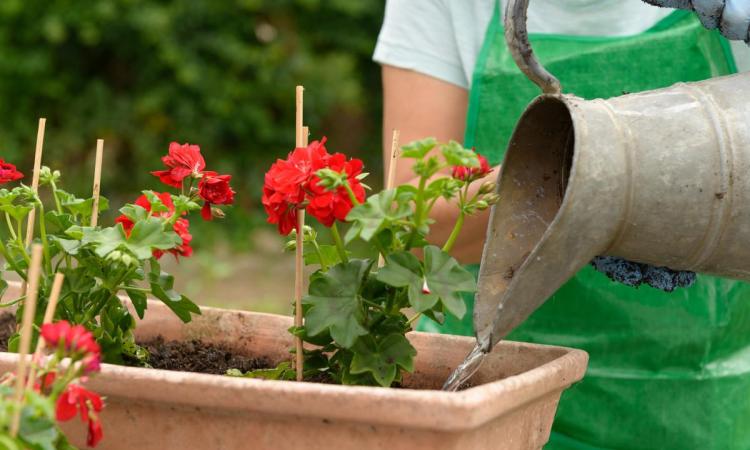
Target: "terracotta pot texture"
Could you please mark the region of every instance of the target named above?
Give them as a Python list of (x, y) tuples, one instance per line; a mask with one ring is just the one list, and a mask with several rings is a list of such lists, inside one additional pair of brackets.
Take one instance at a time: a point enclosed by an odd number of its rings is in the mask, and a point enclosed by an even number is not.
[[(105, 436), (98, 449), (275, 449), (381, 449), (386, 450), (443, 449), (539, 449), (547, 442), (561, 392), (583, 377), (589, 356), (581, 350), (503, 341), (495, 347), (471, 382), (477, 386), (457, 393), (439, 392), (442, 383), (474, 346), (473, 338), (413, 332), (408, 337), (418, 351), (414, 373), (405, 378), (406, 389), (344, 386), (302, 382), (257, 380), (103, 364), (102, 371), (85, 385), (106, 397), (106, 407), (101, 416)], [(161, 335), (168, 340), (200, 339), (206, 342), (227, 344), (242, 354), (265, 356), (275, 363), (290, 359), (288, 349), (294, 346), (287, 328), (292, 325), (292, 317), (203, 307), (203, 315), (186, 325), (162, 304), (150, 301), (145, 319), (137, 325), (137, 338), (145, 340)], [(85, 424), (76, 419), (66, 423), (64, 429), (75, 445), (85, 449)], [(0, 352), (0, 372), (14, 370), (18, 355)]]

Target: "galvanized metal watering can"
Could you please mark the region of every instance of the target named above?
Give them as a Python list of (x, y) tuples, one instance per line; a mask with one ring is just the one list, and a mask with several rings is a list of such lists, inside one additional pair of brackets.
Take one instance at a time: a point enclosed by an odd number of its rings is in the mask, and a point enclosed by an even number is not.
[(563, 284), (597, 255), (611, 255), (654, 265), (750, 280), (750, 74), (737, 75), (604, 100), (586, 100), (562, 93), (559, 81), (539, 64), (530, 47), (526, 27), (527, 0), (509, 0), (505, 20), (506, 40), (518, 66), (544, 93), (528, 106), (515, 129), (498, 179), (499, 204), (493, 207), (481, 264), (474, 322), (479, 344), (485, 353), (520, 324)]

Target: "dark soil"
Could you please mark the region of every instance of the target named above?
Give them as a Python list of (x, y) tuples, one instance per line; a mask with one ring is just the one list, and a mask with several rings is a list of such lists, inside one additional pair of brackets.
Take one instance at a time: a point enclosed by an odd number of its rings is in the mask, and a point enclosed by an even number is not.
[(231, 349), (224, 346), (204, 343), (198, 340), (186, 341), (166, 341), (160, 336), (151, 341), (139, 343), (150, 352), (149, 364), (153, 367), (159, 369), (202, 373), (209, 374), (225, 374), (228, 369), (238, 369), (243, 372), (271, 367), (270, 361), (262, 357), (250, 357), (237, 354)]
[(11, 336), (15, 333), (16, 325), (15, 315), (10, 313), (3, 313), (0, 317), (0, 351), (7, 352), (8, 348), (8, 341)]

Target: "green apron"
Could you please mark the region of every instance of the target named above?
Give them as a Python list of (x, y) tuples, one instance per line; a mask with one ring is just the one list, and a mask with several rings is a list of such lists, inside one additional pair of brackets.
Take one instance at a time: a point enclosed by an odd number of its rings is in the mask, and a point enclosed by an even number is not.
[[(741, 282), (700, 275), (695, 286), (668, 294), (649, 287), (631, 288), (614, 283), (589, 267), (578, 273), (508, 338), (515, 340), (568, 346), (586, 350), (590, 355), (590, 364), (585, 379), (565, 392), (561, 401), (548, 449), (750, 449), (750, 285)], [(632, 37), (614, 38), (532, 35), (531, 42), (542, 63), (560, 79), (565, 91), (586, 98), (605, 98), (668, 86), (679, 81), (696, 81), (737, 71), (727, 42), (715, 32), (706, 31), (692, 13), (677, 11), (646, 32)], [(500, 163), (511, 133), (524, 108), (540, 91), (517, 69), (506, 48), (499, 14), (496, 10), (477, 63), (470, 98), (465, 144), (486, 155), (493, 164)], [(470, 308), (463, 320), (448, 318), (444, 326), (425, 320), (420, 325), (421, 330), (472, 335), (472, 300), (467, 298)]]

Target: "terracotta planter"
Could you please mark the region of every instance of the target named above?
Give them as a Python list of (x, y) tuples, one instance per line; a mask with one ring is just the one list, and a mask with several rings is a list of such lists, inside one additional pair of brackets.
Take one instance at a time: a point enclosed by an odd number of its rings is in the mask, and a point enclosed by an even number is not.
[[(102, 416), (106, 436), (98, 449), (389, 449), (539, 449), (547, 442), (559, 398), (563, 390), (583, 377), (589, 356), (581, 350), (510, 342), (503, 342), (498, 345), (473, 380), (477, 387), (456, 393), (437, 391), (451, 370), (458, 365), (473, 346), (474, 339), (415, 332), (408, 337), (418, 351), (414, 373), (404, 381), (408, 389), (393, 389), (260, 380), (104, 365), (100, 374), (89, 381), (88, 386), (106, 396), (107, 406)], [(183, 340), (196, 338), (204, 341), (229, 344), (239, 352), (266, 357), (275, 362), (288, 359), (288, 349), (293, 345), (287, 330), (292, 323), (291, 317), (208, 308), (192, 323), (184, 326), (162, 303), (150, 302), (145, 320), (138, 325), (138, 337), (147, 339), (161, 335), (167, 339)], [(73, 421), (66, 428), (75, 443), (83, 448), (85, 427), (80, 421)], [(18, 360), (15, 354), (0, 353), (0, 371), (12, 370)]]

